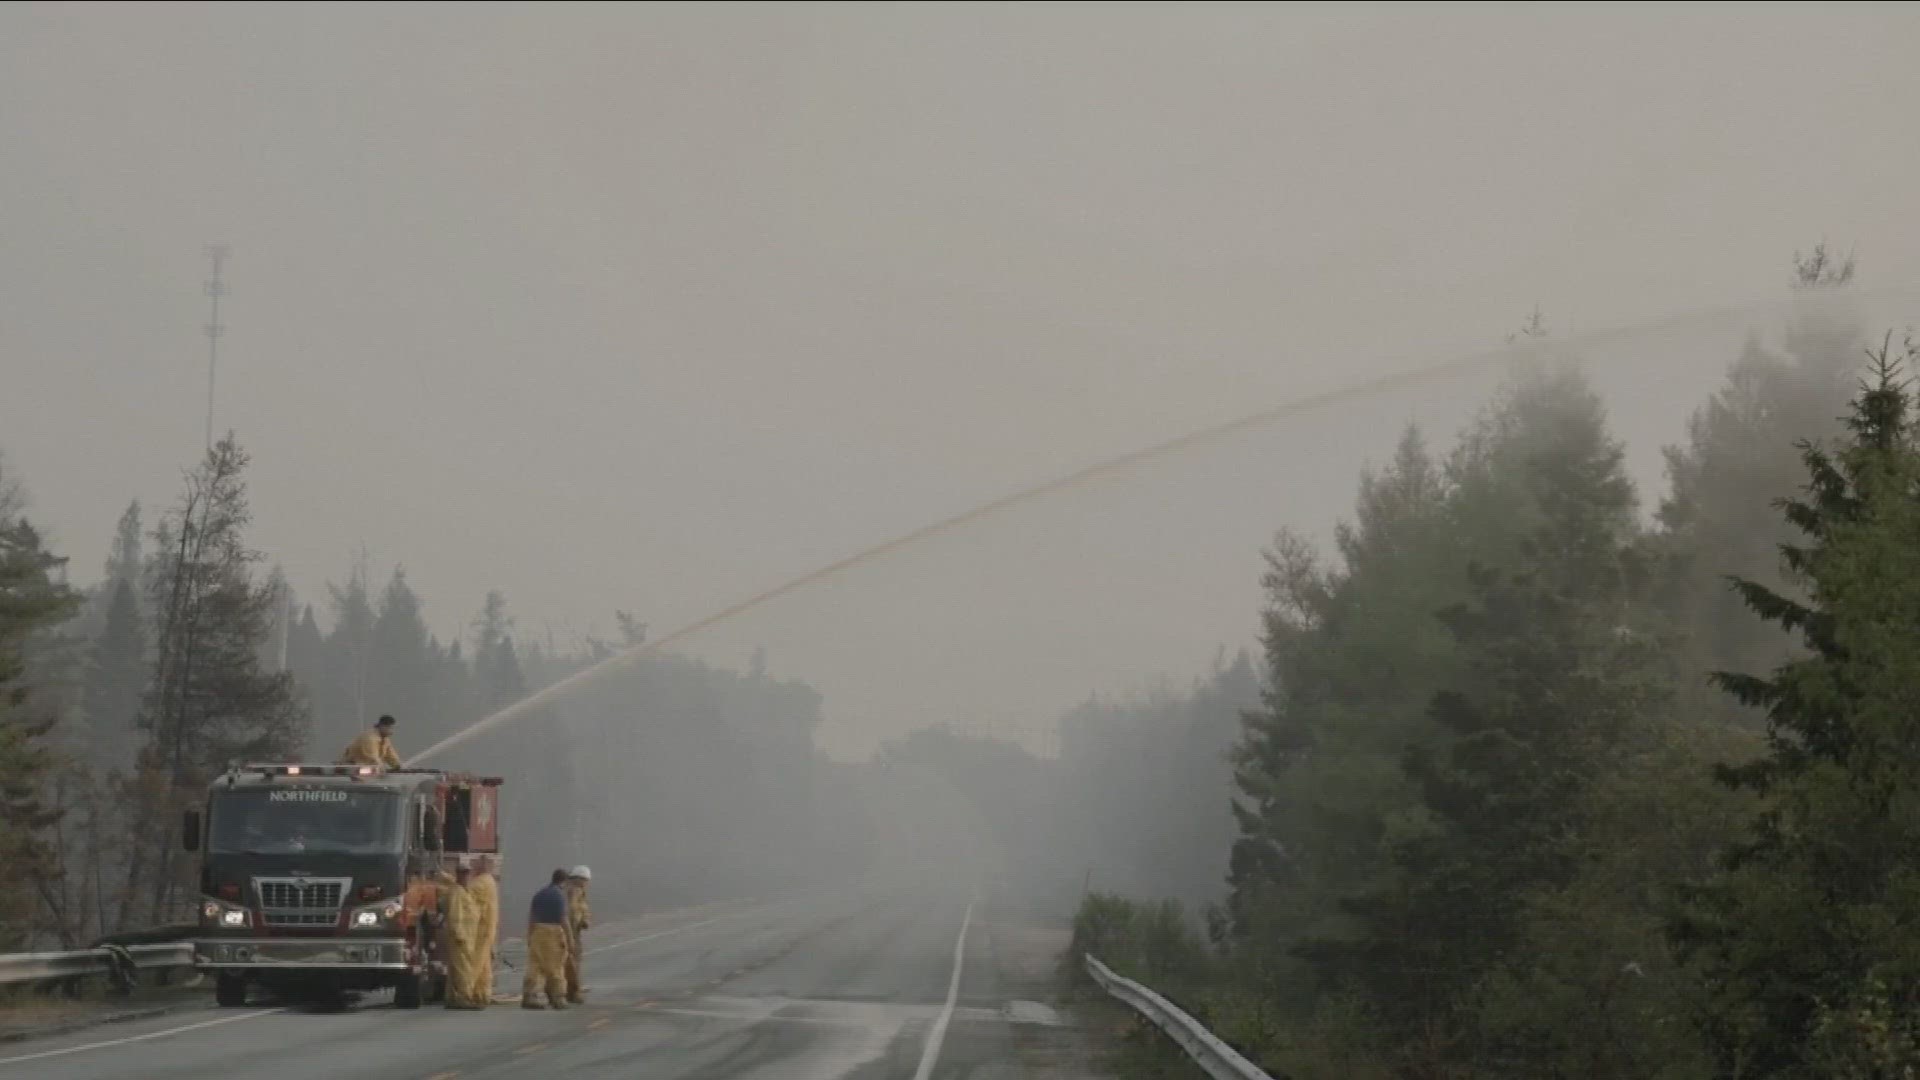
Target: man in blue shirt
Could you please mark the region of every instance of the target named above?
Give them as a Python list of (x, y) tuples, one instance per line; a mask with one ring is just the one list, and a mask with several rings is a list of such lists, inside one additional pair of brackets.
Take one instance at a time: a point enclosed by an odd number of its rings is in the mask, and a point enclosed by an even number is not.
[[(566, 1009), (566, 987), (565, 968), (569, 947), (567, 927), (567, 901), (561, 886), (566, 880), (566, 871), (557, 869), (552, 873), (550, 885), (535, 892), (531, 904), (527, 934), (528, 964), (523, 984), (522, 1007), (528, 1009)], [(539, 1000), (543, 991), (545, 995), (545, 1004)]]

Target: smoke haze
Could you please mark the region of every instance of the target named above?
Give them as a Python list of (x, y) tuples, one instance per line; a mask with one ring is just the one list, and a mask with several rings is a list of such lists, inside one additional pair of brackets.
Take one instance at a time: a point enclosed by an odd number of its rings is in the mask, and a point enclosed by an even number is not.
[[(20, 5), (0, 14), (0, 121), (14, 150), (0, 183), (9, 255), (0, 265), (0, 353), (11, 376), (0, 428), (41, 519), (80, 569), (98, 565), (125, 499), (165, 500), (200, 444), (204, 390), (201, 245), (232, 245), (218, 416), (256, 455), (254, 543), (282, 563), (301, 597), (319, 598), (362, 544), (380, 565), (405, 564), (441, 637), (459, 635), (489, 587), (511, 597), (524, 635), (609, 635), (615, 606), (664, 629), (1005, 491), (1250, 411), (1495, 342), (1537, 303), (1563, 334), (1778, 294), (1781, 254), (1824, 234), (1860, 247), (1880, 284), (1920, 277), (1907, 194), (1914, 15), (1898, 9), (1779, 12), (1730, 23), (1702, 7), (1638, 19), (1595, 10), (1339, 9), (920, 7), (415, 8)], [(1200, 665), (1216, 645), (1251, 641), (1250, 554), (1274, 526), (1325, 527), (1362, 461), (1428, 406), (1424, 393), (1352, 406), (958, 537), (704, 639), (697, 651), (736, 664), (755, 646), (826, 693), (826, 740), (846, 756), (923, 721), (1006, 726), (1031, 738), (1086, 692)], [(1681, 371), (1650, 339), (1626, 358), (1687, 391), (1612, 399), (1646, 474), (1726, 352)]]

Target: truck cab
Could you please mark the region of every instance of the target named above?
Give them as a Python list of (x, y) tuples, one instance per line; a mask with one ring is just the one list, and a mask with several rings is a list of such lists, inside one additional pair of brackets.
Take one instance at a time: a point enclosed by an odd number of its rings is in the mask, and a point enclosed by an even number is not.
[(195, 967), (214, 976), (219, 1005), (241, 1007), (255, 986), (289, 997), (336, 997), (346, 992), (394, 988), (396, 1007), (413, 1008), (444, 996), (446, 950), (440, 934), (441, 878), (462, 856), (499, 855), (499, 778), (429, 770), (387, 770), (365, 765), (270, 763), (235, 767), (211, 783), (202, 806), (187, 810), (182, 823), (182, 845), (199, 854), (199, 930), (193, 942)]

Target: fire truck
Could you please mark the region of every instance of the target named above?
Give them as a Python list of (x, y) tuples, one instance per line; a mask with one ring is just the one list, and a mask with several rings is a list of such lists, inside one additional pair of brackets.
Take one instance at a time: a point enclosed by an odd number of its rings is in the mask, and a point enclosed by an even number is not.
[(195, 968), (214, 975), (219, 1006), (241, 1007), (256, 987), (286, 998), (337, 998), (349, 992), (393, 988), (395, 1006), (408, 1010), (445, 997), (446, 969), (439, 878), (463, 857), (499, 854), (499, 778), (421, 769), (384, 769), (363, 765), (276, 763), (233, 767), (209, 785), (204, 804), (184, 812), (182, 845), (199, 856), (199, 928), (193, 942)]

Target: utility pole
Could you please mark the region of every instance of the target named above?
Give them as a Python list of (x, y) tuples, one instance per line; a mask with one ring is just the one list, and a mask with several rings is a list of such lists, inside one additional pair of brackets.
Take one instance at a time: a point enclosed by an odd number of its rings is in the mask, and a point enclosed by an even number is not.
[(206, 255), (211, 264), (211, 273), (203, 288), (210, 301), (210, 318), (204, 328), (208, 341), (208, 372), (206, 434), (206, 448), (211, 451), (213, 444), (213, 431), (218, 340), (225, 328), (219, 321), (220, 300), (227, 292), (222, 280), (222, 266), (229, 253), (227, 245), (208, 245)]

